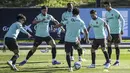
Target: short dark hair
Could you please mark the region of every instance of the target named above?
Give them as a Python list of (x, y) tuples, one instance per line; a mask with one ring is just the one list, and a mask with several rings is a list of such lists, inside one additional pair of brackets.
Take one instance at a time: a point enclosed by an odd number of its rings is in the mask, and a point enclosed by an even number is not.
[(73, 12), (72, 10), (73, 15), (78, 15), (80, 11), (79, 10), (76, 6), (74, 9), (73, 7)]
[(71, 5), (73, 3), (70, 2), (68, 3), (67, 4), (67, 5)]
[(49, 7), (45, 6), (43, 6), (42, 5), (41, 10), (43, 9), (47, 9)]
[(103, 3), (103, 4), (111, 6), (111, 3), (107, 1)]
[(22, 14), (18, 14), (16, 18), (17, 21), (21, 19), (24, 19), (26, 22), (26, 16), (25, 16)]
[(96, 12), (96, 10), (92, 10), (91, 9), (90, 14), (95, 14)]

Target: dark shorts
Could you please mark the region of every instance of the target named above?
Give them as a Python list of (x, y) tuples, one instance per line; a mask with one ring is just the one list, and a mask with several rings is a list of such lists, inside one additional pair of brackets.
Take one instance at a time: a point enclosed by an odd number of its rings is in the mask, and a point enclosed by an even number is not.
[(45, 37), (41, 37), (35, 36), (35, 38), (33, 46), (36, 47), (37, 47), (44, 41), (48, 44), (50, 43), (48, 42), (54, 39), (50, 36)]
[(97, 50), (99, 46), (104, 47), (106, 47), (106, 40), (104, 39), (94, 39), (92, 46), (92, 48), (96, 50), (96, 48)]
[(112, 40), (110, 42), (108, 39), (108, 43), (120, 43), (122, 39), (121, 34), (111, 34), (112, 38)]
[[(72, 49), (73, 46), (75, 48), (73, 49), (78, 49), (78, 47), (80, 47), (80, 44), (78, 44), (74, 42), (65, 42), (65, 51), (66, 53), (70, 53)], [(80, 49), (81, 48), (79, 48), (79, 49)]]
[(14, 38), (6, 37), (5, 40), (5, 44), (10, 51), (15, 51), (17, 54), (19, 51), (18, 45), (15, 39)]

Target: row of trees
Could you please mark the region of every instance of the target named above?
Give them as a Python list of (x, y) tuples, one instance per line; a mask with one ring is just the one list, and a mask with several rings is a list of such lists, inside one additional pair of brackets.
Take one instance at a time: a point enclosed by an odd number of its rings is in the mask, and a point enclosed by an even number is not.
[(62, 7), (66, 6), (67, 3), (70, 2), (74, 3), (74, 5), (78, 6), (83, 3), (87, 3), (89, 1), (87, 0), (0, 0), (0, 7), (36, 7), (44, 5), (46, 5), (50, 7)]

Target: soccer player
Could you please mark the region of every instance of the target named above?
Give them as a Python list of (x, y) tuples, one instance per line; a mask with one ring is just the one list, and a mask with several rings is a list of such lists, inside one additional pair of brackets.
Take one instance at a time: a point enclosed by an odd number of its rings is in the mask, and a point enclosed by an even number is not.
[[(67, 10), (62, 14), (62, 18), (61, 22), (67, 21), (67, 20), (73, 16), (72, 12), (73, 8), (73, 4), (72, 3), (68, 3), (67, 6)], [(60, 35), (61, 33), (61, 38), (60, 43), (63, 43), (64, 41), (65, 35), (65, 31), (61, 31)], [(82, 61), (82, 57), (81, 59), (82, 53), (82, 49), (77, 50), (78, 52), (79, 59), (78, 57), (79, 61)], [(71, 51), (71, 58), (70, 56), (72, 62), (73, 60), (74, 62), (73, 52), (73, 48)], [(78, 38), (79, 38), (79, 44), (80, 42), (80, 34)], [(72, 47), (75, 48), (77, 48), (77, 46)], [(78, 17), (80, 17), (79, 14)], [(80, 46), (80, 48), (81, 48), (81, 47)]]
[[(89, 41), (88, 36), (88, 34), (84, 21), (82, 20), (78, 17), (79, 13), (79, 9), (78, 8), (74, 8), (72, 12), (73, 16), (71, 17), (66, 21), (64, 21), (60, 24), (55, 26), (55, 27), (59, 27), (65, 25), (66, 25), (66, 29), (65, 42), (65, 46), (66, 58), (67, 64), (68, 62), (69, 71), (73, 71), (72, 66), (71, 68), (71, 63), (70, 56), (73, 45), (74, 46), (80, 45), (81, 44), (77, 44), (79, 33), (80, 35), (80, 29), (83, 29), (85, 34), (86, 40)], [(75, 48), (78, 49), (82, 49), (80, 48)]]
[(123, 30), (124, 20), (122, 16), (119, 12), (120, 11), (118, 11), (115, 9), (111, 7), (111, 3), (109, 2), (104, 2), (104, 6), (107, 11), (105, 15), (106, 20), (110, 28), (110, 33), (112, 37), (112, 38), (111, 42), (109, 39), (108, 42), (108, 52), (110, 60), (111, 61), (112, 48), (111, 47), (112, 43), (114, 43), (116, 52), (116, 62), (112, 65), (116, 66), (120, 65), (119, 64), (120, 51), (119, 47), (119, 43), (120, 43), (122, 38), (121, 35), (123, 34)]
[(5, 43), (4, 41), (5, 45), (5, 47), (6, 45), (8, 49), (14, 53), (14, 55), (12, 57), (7, 63), (11, 68), (12, 69), (16, 71), (18, 71), (17, 67), (15, 66), (16, 62), (17, 58), (18, 60), (19, 54), (19, 50), (18, 45), (16, 41), (17, 37), (18, 36), (20, 31), (28, 35), (28, 37), (32, 37), (31, 36), (22, 26), (22, 24), (26, 21), (26, 17), (22, 14), (18, 14), (18, 16), (16, 18), (17, 21), (12, 24), (9, 29), (7, 33), (5, 34), (4, 39)]
[(62, 63), (60, 61), (59, 63), (56, 59), (56, 44), (53, 38), (50, 36), (49, 31), (49, 22), (52, 21), (56, 24), (59, 24), (59, 22), (51, 15), (47, 13), (48, 11), (48, 7), (44, 6), (42, 6), (41, 9), (41, 13), (35, 17), (35, 18), (32, 22), (32, 24), (36, 24), (37, 26), (36, 33), (35, 34), (35, 38), (34, 42), (33, 47), (28, 53), (25, 60), (24, 60), (19, 64), (20, 66), (24, 65), (27, 61), (35, 52), (38, 46), (44, 41), (49, 45), (51, 45), (52, 49), (51, 54), (52, 52), (52, 63), (53, 65), (60, 64)]
[(95, 64), (96, 55), (96, 51), (100, 45), (101, 47), (101, 49), (104, 54), (106, 60), (106, 64), (104, 68), (109, 68), (110, 66), (109, 58), (108, 54), (106, 50), (106, 40), (105, 27), (107, 29), (108, 35), (108, 39), (111, 40), (110, 30), (105, 21), (99, 17), (97, 16), (97, 12), (95, 10), (91, 10), (90, 12), (92, 20), (91, 18), (91, 20), (87, 29), (88, 29), (89, 32), (90, 28), (93, 28), (95, 36), (92, 46), (91, 51), (91, 55), (92, 63), (89, 67), (88, 65), (88, 68), (95, 68), (96, 67)]

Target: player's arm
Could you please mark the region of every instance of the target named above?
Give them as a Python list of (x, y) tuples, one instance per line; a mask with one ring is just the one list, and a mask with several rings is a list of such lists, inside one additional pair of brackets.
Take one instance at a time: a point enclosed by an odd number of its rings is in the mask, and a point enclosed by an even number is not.
[(120, 14), (118, 18), (120, 19), (121, 23), (121, 34), (123, 34), (123, 26), (125, 23), (125, 21), (121, 14)]
[(53, 26), (55, 27), (53, 28), (58, 28), (63, 26), (63, 24), (61, 23)]
[(88, 25), (87, 30), (89, 33), (91, 26), (92, 28), (92, 19), (89, 23), (89, 27)]
[(105, 23), (108, 23), (107, 14), (105, 14), (105, 18), (103, 19), (107, 22)]
[(104, 22), (104, 27), (107, 29), (108, 35), (107, 39), (109, 40), (113, 39), (112, 38), (110, 34), (110, 29), (108, 25), (107, 26), (106, 22)]
[(87, 29), (88, 33), (91, 27), (90, 24)]
[(87, 43), (89, 43), (89, 34), (86, 28), (82, 29), (84, 30), (85, 38)]
[(6, 48), (5, 41), (5, 36), (4, 38), (3, 45), (2, 52), (6, 52)]
[(27, 34), (29, 38), (33, 36), (29, 35), (31, 34), (27, 32), (22, 26), (23, 25), (18, 24), (17, 26), (20, 30), (21, 32)]
[(32, 22), (32, 24), (36, 24), (40, 22), (42, 22), (46, 19), (38, 20), (38, 17), (36, 17)]
[(57, 25), (53, 27), (58, 28), (59, 26), (61, 30), (64, 31), (65, 31), (65, 30), (59, 22), (52, 16), (51, 15), (51, 20)]
[(65, 18), (65, 13), (63, 13), (61, 19), (62, 17), (61, 22), (68, 20)]
[(82, 28), (84, 32), (85, 38), (87, 43), (89, 43), (89, 34), (84, 22), (82, 24)]

